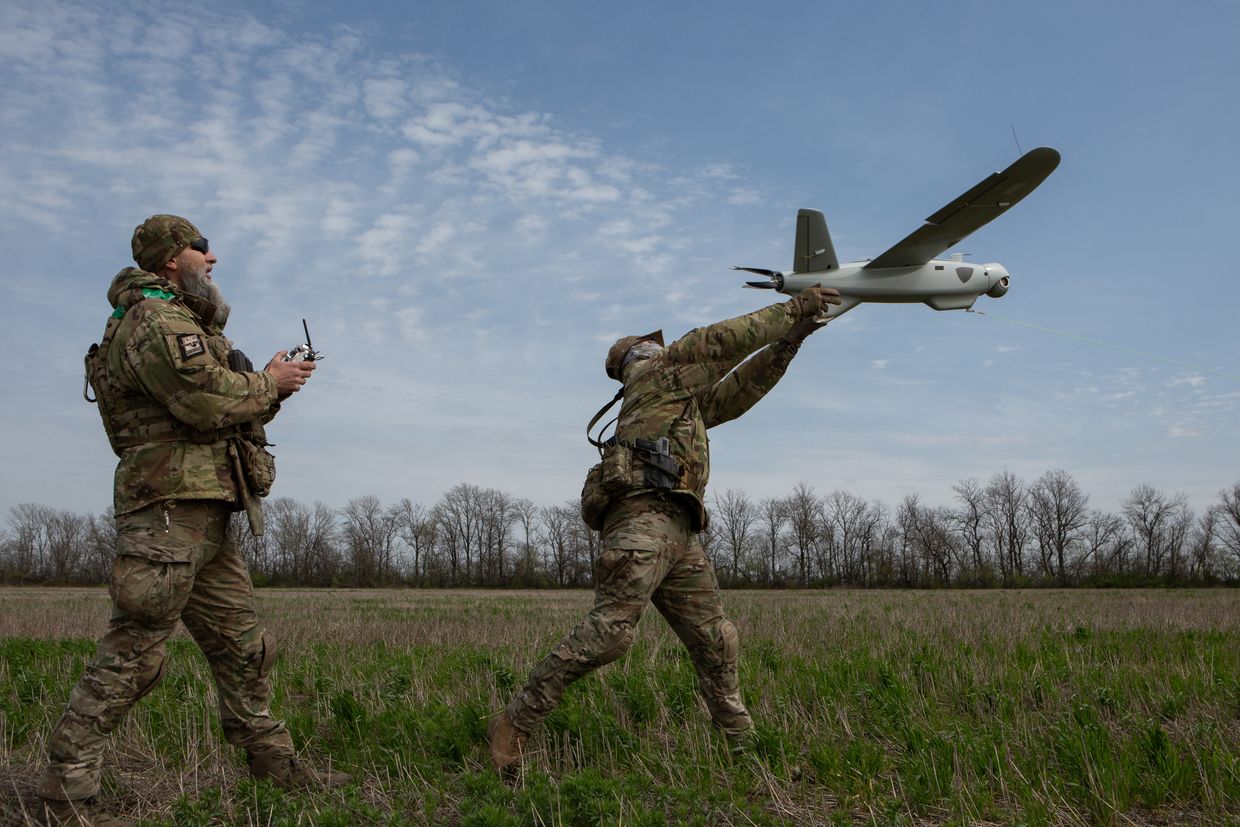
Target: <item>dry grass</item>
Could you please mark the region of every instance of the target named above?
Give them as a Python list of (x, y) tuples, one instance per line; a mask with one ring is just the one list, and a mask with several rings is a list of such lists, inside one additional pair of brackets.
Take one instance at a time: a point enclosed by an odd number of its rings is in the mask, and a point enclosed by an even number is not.
[[(342, 795), (287, 796), (247, 780), (217, 729), (207, 666), (182, 636), (173, 646), (169, 679), (130, 715), (108, 753), (107, 803), (127, 815), (181, 823), (611, 823), (855, 823), (1178, 823), (1185, 819), (1228, 824), (1240, 797), (1240, 593), (1225, 590), (1133, 591), (727, 592), (724, 601), (743, 636), (742, 671), (746, 698), (760, 726), (759, 760), (734, 761), (711, 732), (679, 644), (653, 609), (647, 612), (631, 655), (578, 685), (539, 735), (522, 786), (510, 791), (484, 770), (483, 725), (528, 670), (590, 606), (589, 592), (265, 590), (258, 593), (259, 614), (280, 643), (276, 707), (318, 761), (334, 755), (359, 781)], [(106, 622), (110, 603), (103, 589), (0, 588), (0, 697), (0, 805), (17, 809), (41, 763), (44, 739)]]

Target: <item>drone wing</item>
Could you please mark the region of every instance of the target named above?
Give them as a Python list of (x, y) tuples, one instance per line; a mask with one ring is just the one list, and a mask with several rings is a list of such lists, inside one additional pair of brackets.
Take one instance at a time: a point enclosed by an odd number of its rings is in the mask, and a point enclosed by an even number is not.
[(922, 265), (1000, 215), (1035, 189), (1059, 164), (1061, 155), (1053, 148), (1039, 147), (1023, 155), (1002, 172), (994, 173), (926, 219), (926, 223), (866, 265), (866, 269)]

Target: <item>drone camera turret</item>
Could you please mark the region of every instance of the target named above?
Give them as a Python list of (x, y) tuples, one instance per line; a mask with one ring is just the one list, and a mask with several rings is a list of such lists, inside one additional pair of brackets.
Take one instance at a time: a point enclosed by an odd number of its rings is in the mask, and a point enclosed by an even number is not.
[(991, 263), (984, 266), (984, 271), (990, 280), (991, 285), (985, 294), (993, 298), (999, 298), (1003, 296), (1007, 293), (1010, 281), (1010, 277), (1007, 271), (1001, 264), (995, 263)]

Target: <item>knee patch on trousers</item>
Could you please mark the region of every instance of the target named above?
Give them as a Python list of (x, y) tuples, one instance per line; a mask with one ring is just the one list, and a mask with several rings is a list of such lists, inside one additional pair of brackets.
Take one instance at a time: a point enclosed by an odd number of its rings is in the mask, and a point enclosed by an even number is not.
[(734, 625), (726, 619), (720, 626), (721, 650), (721, 657), (724, 664), (731, 665), (736, 663), (739, 651), (739, 635)]
[(270, 672), (275, 663), (276, 657), (276, 647), (274, 637), (264, 631), (261, 636), (260, 640), (261, 646), (261, 656), (259, 662), (258, 673), (260, 677), (266, 677)]
[(613, 662), (623, 656), (631, 646), (633, 641), (635, 630), (633, 625), (626, 623), (614, 625), (608, 629), (608, 638), (598, 652), (598, 664), (601, 665)]

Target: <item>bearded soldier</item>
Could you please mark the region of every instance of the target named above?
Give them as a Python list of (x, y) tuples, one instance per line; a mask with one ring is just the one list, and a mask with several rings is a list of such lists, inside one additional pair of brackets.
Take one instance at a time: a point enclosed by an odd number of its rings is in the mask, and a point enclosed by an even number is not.
[[(603, 461), (589, 473), (582, 497), (583, 519), (602, 534), (601, 550), (594, 567), (595, 601), (593, 609), (534, 669), (527, 682), (488, 726), (492, 765), (500, 772), (516, 768), (529, 736), (559, 702), (568, 684), (626, 653), (642, 610), (652, 601), (688, 649), (711, 717), (736, 749), (745, 747), (754, 726), (740, 696), (737, 676), (738, 634), (724, 615), (716, 577), (696, 535), (708, 526), (704, 498), (709, 471), (707, 429), (742, 415), (779, 381), (804, 339), (824, 323), (816, 320), (827, 304), (839, 304), (837, 291), (814, 287), (787, 302), (692, 331), (665, 348), (661, 332), (621, 338), (611, 347), (605, 362), (606, 374), (624, 385), (611, 404), (623, 397), (614, 437), (606, 442), (590, 441), (600, 448)], [(592, 420), (587, 431), (603, 416), (610, 404)]]
[(138, 268), (124, 268), (113, 280), (107, 295), (114, 309), (100, 344), (89, 349), (85, 366), (111, 446), (120, 459), (115, 474), (114, 509), (118, 538), (110, 589), (114, 609), (107, 630), (50, 739), (49, 764), (38, 787), (40, 815), (49, 824), (109, 823), (110, 819), (91, 811), (87, 801), (98, 794), (105, 741), (136, 701), (155, 687), (164, 672), (165, 641), (182, 621), (209, 661), (217, 684), (222, 727), (229, 742), (246, 750), (250, 772), (285, 788), (344, 783), (346, 775), (314, 770), (298, 760), (287, 728), (269, 712), (270, 673), (275, 657), (274, 641), (257, 619), (248, 569), (227, 531), (232, 512), (245, 508), (255, 534), (262, 531), (259, 497), (266, 495), (275, 474), (262, 429), (286, 398), (304, 385), (315, 367), (313, 361), (284, 361), (280, 352), (259, 372), (221, 334), (229, 310), (210, 274), (218, 259), (201, 233), (187, 219), (157, 214), (135, 229), (131, 245)]

